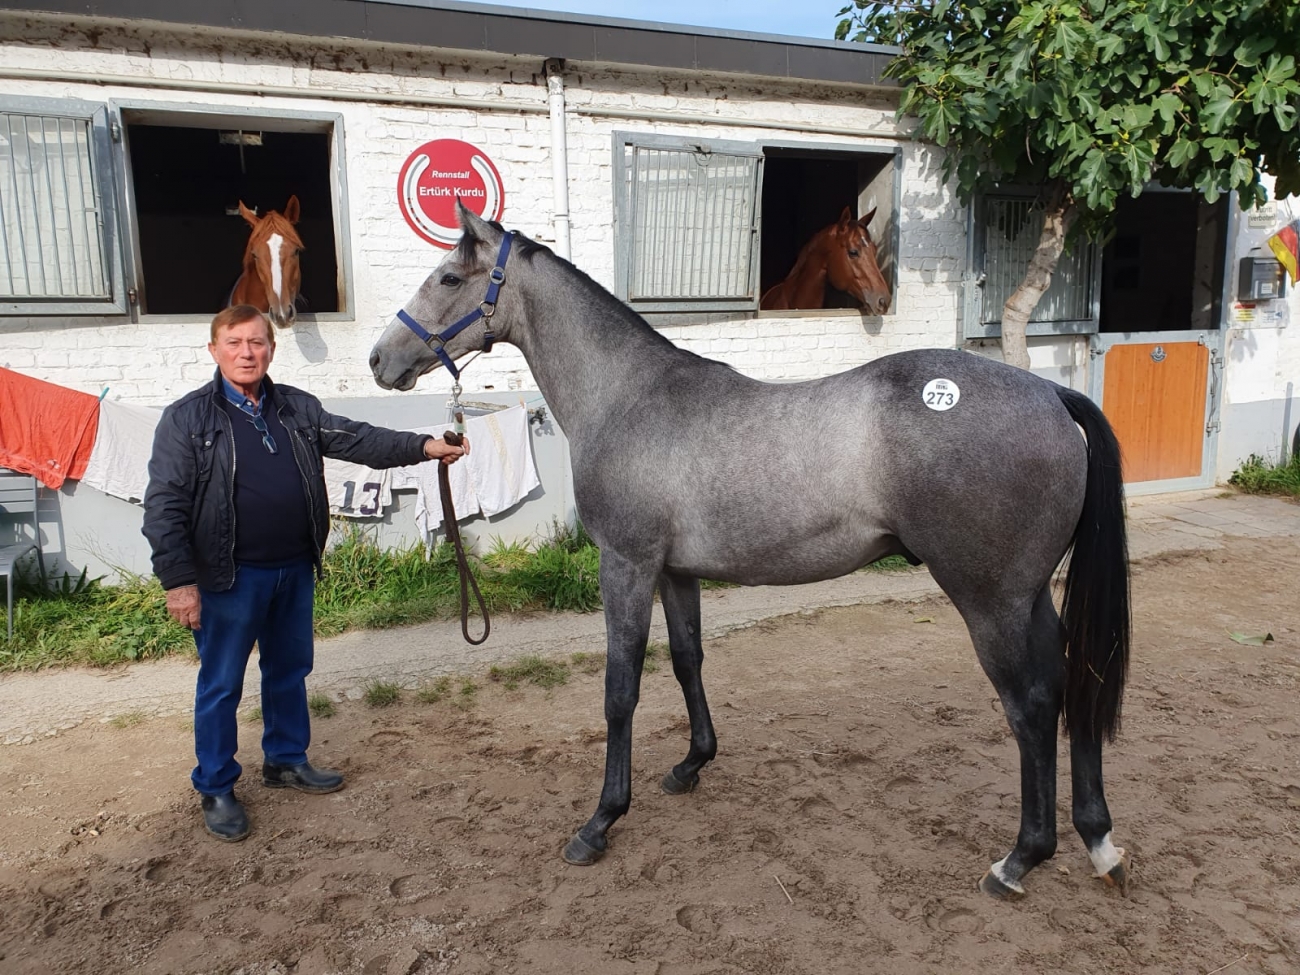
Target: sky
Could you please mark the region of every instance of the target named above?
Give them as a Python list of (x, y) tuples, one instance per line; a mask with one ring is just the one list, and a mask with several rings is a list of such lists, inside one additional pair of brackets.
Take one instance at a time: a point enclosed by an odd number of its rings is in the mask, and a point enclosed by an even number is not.
[(537, 10), (568, 12), (585, 15), (704, 27), (816, 38), (826, 40), (833, 39), (839, 11), (849, 0), (618, 0), (513, 0), (473, 0), (475, 2)]

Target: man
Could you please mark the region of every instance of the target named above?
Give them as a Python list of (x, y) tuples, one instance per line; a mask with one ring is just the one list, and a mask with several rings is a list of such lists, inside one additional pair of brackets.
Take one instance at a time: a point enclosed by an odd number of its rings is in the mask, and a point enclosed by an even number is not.
[(238, 305), (219, 313), (211, 323), (209, 351), (218, 367), (213, 381), (167, 407), (156, 430), (145, 497), (143, 531), (151, 544), (153, 567), (166, 592), (169, 615), (193, 631), (200, 657), (194, 719), (197, 764), (192, 774), (207, 830), (222, 840), (239, 841), (249, 834), (248, 816), (232, 789), (242, 770), (237, 760), (237, 714), (247, 662), (256, 641), (262, 682), (264, 785), (313, 793), (333, 792), (343, 786), (341, 773), (313, 767), (307, 759), (310, 731), (305, 680), (313, 665), (313, 595), (329, 524), (322, 458), (328, 456), (380, 469), (438, 459), (449, 465), (467, 451), (429, 436), (389, 430), (327, 413), (317, 398), (293, 387), (275, 385), (267, 375), (276, 345), (270, 321), (252, 306)]

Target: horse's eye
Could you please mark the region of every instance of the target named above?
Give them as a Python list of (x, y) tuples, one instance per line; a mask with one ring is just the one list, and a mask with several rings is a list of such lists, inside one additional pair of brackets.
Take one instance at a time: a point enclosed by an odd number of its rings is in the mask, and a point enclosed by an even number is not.
[(442, 275), (441, 284), (448, 287), (456, 287), (461, 283), (461, 279), (455, 275), (450, 273)]
[(857, 258), (860, 252), (856, 249), (848, 249), (848, 255), (852, 258)]

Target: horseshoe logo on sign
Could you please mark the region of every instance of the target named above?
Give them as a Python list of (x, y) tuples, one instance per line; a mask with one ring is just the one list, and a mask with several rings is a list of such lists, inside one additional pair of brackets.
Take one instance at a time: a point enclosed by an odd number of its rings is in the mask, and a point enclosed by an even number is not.
[(499, 221), (504, 210), (504, 190), (500, 176), (490, 159), (476, 147), (458, 140), (435, 140), (419, 147), (408, 157), (399, 174), (398, 197), (403, 216), (414, 231), (430, 243), (449, 249), (460, 239), (461, 231), (456, 219), (455, 204), (458, 198), (468, 209), (489, 220)]

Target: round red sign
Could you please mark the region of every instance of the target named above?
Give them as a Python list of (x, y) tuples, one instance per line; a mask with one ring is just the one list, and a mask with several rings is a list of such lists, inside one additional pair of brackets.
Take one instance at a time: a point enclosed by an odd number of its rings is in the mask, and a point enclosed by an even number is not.
[(447, 248), (454, 247), (461, 235), (455, 208), (457, 198), (469, 209), (488, 220), (499, 220), (504, 210), (504, 190), (501, 178), (495, 167), (485, 154), (475, 146), (458, 140), (442, 139), (426, 143), (412, 153), (401, 168), (398, 183), (399, 205), (409, 226), (419, 235), (433, 244)]

